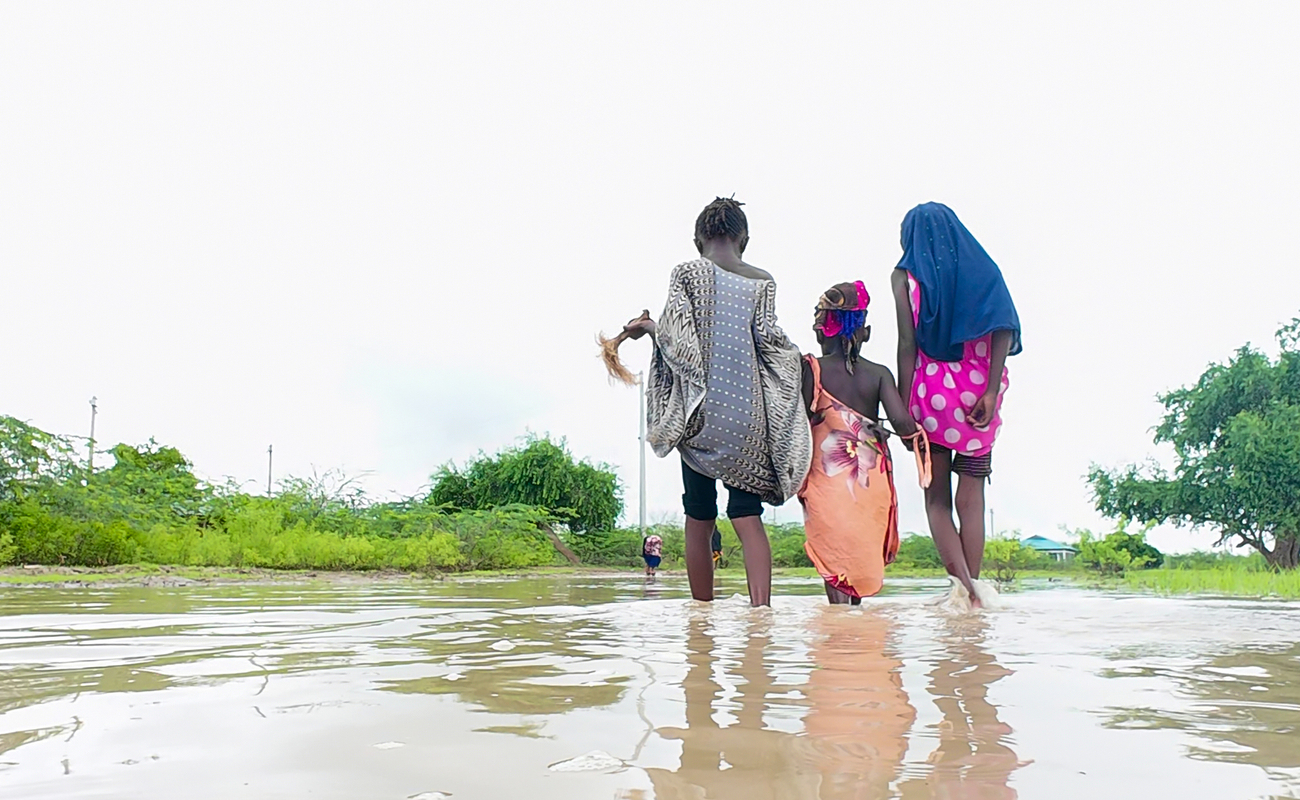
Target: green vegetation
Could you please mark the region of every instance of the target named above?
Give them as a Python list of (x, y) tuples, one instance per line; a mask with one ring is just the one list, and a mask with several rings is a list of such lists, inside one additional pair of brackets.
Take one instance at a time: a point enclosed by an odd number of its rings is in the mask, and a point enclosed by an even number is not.
[(1123, 587), (1176, 595), (1199, 594), (1300, 599), (1300, 571), (1279, 572), (1275, 570), (1251, 571), (1228, 569), (1156, 569), (1128, 573), (1116, 584)]
[(1080, 566), (1103, 575), (1123, 575), (1132, 570), (1157, 568), (1164, 563), (1164, 555), (1153, 546), (1146, 542), (1145, 535), (1150, 528), (1150, 524), (1142, 531), (1133, 534), (1127, 530), (1128, 520), (1121, 518), (1115, 531), (1101, 538), (1096, 538), (1092, 532), (1084, 529), (1076, 531), (1079, 552), (1076, 561)]
[(986, 573), (991, 572), (998, 582), (1004, 584), (1013, 583), (1020, 573), (1033, 569), (1043, 569), (1049, 566), (1050, 560), (1040, 552), (1022, 544), (1018, 538), (991, 538), (986, 541), (984, 560), (984, 569)]
[(1300, 322), (1299, 318), (1277, 332), (1280, 354), (1276, 360), (1249, 346), (1242, 347), (1227, 364), (1212, 364), (1195, 384), (1160, 396), (1167, 413), (1156, 431), (1155, 442), (1172, 444), (1179, 462), (1171, 474), (1154, 465), (1142, 470), (1135, 466), (1113, 471), (1094, 466), (1089, 475), (1098, 510), (1108, 515), (1129, 517), (1144, 522), (1210, 527), (1220, 531), (1220, 543), (1230, 542), (1255, 548), (1273, 568), (1291, 570), (1300, 565)]
[(234, 484), (212, 485), (199, 480), (180, 451), (151, 441), (139, 447), (119, 445), (111, 450), (115, 464), (92, 472), (69, 441), (8, 417), (0, 417), (0, 563), (104, 567), (123, 563), (282, 569), (447, 571), (522, 568), (553, 564), (557, 555), (550, 538), (557, 523), (575, 535), (590, 524), (611, 523), (621, 510), (616, 478), (608, 468), (575, 462), (561, 443), (531, 437), (525, 445), (470, 465), (465, 475), (489, 477), (474, 489), (473, 503), (458, 507), (440, 501), (433, 493), (385, 502), (373, 500), (352, 482), (331, 474), (311, 479), (287, 479), (272, 498), (247, 494)]
[(574, 461), (563, 444), (530, 435), (522, 447), (509, 448), (491, 457), (482, 454), (460, 471), (450, 462), (435, 473), (428, 502), (456, 509), (484, 510), (515, 504), (545, 509), (576, 534), (612, 530), (623, 507), (617, 476), (608, 467)]

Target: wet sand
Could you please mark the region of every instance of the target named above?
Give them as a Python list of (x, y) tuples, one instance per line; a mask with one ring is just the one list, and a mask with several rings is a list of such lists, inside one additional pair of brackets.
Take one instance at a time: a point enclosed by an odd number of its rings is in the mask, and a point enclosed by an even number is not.
[[(0, 798), (500, 798), (844, 798), (1253, 798), (1300, 795), (1300, 603), (1130, 596), (1059, 587), (1009, 595), (1005, 608), (961, 620), (945, 617), (928, 604), (940, 582), (898, 579), (860, 610), (826, 607), (817, 586), (802, 578), (780, 582), (773, 611), (751, 609), (736, 595), (707, 607), (687, 600), (684, 580), (574, 574), (524, 578), (58, 589), (0, 588)], [(743, 592), (743, 581), (727, 577), (725, 595)]]

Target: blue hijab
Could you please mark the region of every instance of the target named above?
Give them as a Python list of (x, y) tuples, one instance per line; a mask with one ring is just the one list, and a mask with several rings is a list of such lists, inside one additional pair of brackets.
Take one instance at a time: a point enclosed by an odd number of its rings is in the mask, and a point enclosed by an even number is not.
[(921, 287), (921, 302), (916, 329), (917, 344), (932, 360), (961, 361), (964, 343), (976, 340), (996, 330), (1012, 330), (1010, 356), (1022, 350), (1018, 315), (999, 268), (948, 206), (933, 202), (919, 205), (907, 213), (902, 224), (902, 245), (904, 253), (896, 268), (907, 270)]

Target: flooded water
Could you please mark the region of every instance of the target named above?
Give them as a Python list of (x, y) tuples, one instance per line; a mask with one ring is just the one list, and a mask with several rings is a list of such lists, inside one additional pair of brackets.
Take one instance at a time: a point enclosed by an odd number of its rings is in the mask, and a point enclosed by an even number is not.
[(808, 580), (779, 585), (774, 610), (752, 610), (737, 596), (706, 606), (688, 600), (683, 581), (577, 577), (474, 582), (248, 586), (163, 589), (0, 589), (0, 798), (336, 798), (388, 800), (451, 798), (670, 798), (866, 800), (870, 798), (1300, 798), (1300, 603), (1121, 596), (1055, 587), (1008, 596), (1005, 608), (967, 619), (946, 618), (928, 604), (940, 583), (896, 580), (864, 608), (828, 607)]

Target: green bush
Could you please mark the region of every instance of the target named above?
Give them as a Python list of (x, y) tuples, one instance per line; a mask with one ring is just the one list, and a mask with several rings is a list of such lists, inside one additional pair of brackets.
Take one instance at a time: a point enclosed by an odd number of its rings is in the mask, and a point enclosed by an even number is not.
[(1146, 569), (1156, 566), (1163, 562), (1163, 555), (1145, 541), (1145, 534), (1151, 525), (1139, 533), (1130, 533), (1127, 529), (1127, 520), (1121, 517), (1117, 530), (1098, 540), (1089, 530), (1079, 530), (1079, 553), (1077, 559), (1082, 566), (1105, 575), (1122, 575), (1129, 570)]
[(986, 569), (992, 571), (996, 580), (1002, 583), (1012, 583), (1019, 573), (1024, 570), (1044, 566), (1047, 560), (1044, 555), (1033, 549), (1024, 545), (1017, 538), (995, 538), (986, 540), (983, 563)]
[(910, 569), (944, 569), (943, 562), (931, 537), (926, 535), (910, 533), (903, 535), (894, 564), (901, 568)]
[(1131, 552), (1109, 538), (1095, 539), (1089, 531), (1079, 531), (1078, 555), (1077, 560), (1085, 567), (1103, 575), (1122, 576), (1129, 570), (1142, 568), (1147, 562), (1147, 556), (1133, 556)]
[(786, 568), (813, 567), (812, 563), (807, 554), (805, 547), (806, 535), (802, 525), (795, 523), (772, 525), (767, 527), (772, 553), (773, 566)]

